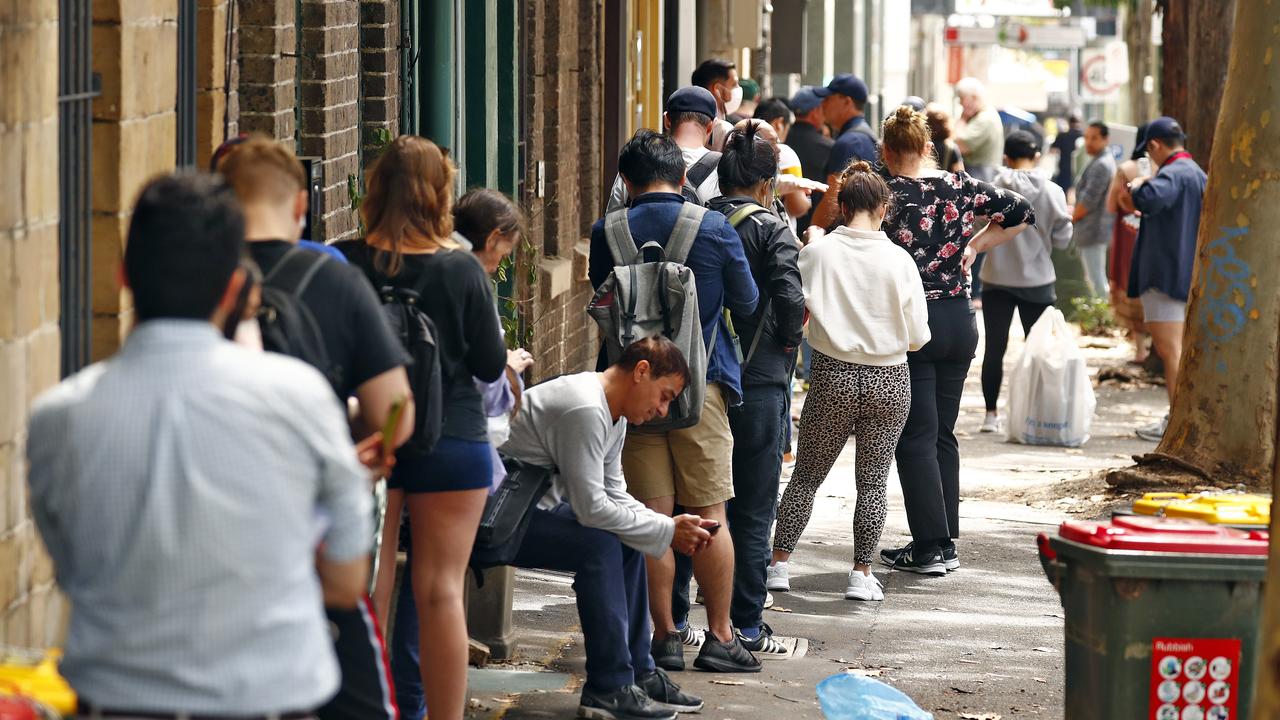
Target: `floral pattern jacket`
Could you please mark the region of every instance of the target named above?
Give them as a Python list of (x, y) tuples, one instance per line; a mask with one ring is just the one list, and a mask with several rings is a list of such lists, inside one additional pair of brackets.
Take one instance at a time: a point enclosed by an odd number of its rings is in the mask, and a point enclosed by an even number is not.
[(1034, 211), (1028, 201), (1019, 194), (976, 179), (966, 173), (940, 172), (922, 177), (892, 176), (887, 179), (893, 198), (882, 228), (889, 238), (910, 252), (917, 264), (928, 301), (968, 296), (969, 286), (962, 264), (964, 250), (975, 234), (974, 223), (977, 218), (985, 218), (1003, 228), (1035, 223)]

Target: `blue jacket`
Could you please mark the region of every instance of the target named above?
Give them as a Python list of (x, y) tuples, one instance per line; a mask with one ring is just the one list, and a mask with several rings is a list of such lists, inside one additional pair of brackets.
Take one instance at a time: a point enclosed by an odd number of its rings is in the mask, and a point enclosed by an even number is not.
[(1186, 301), (1189, 293), (1196, 250), (1196, 242), (1207, 175), (1190, 157), (1179, 159), (1162, 167), (1154, 176), (1133, 191), (1132, 198), (1135, 206), (1142, 214), (1139, 236), (1135, 247), (1128, 288), (1129, 297), (1138, 298), (1147, 290), (1156, 289), (1179, 301)]
[(831, 149), (826, 170), (827, 175), (840, 175), (853, 160), (863, 160), (874, 165), (878, 159), (877, 143), (871, 134), (855, 128), (868, 125), (864, 116), (859, 116), (852, 119), (843, 126)]
[[(741, 370), (728, 329), (722, 326), (722, 308), (727, 307), (736, 314), (749, 315), (754, 312), (758, 301), (758, 292), (739, 237), (724, 215), (710, 210), (704, 218), (685, 264), (694, 272), (704, 341), (709, 343), (715, 328), (720, 327), (716, 343), (708, 354), (707, 382), (724, 385), (728, 404), (736, 406), (742, 402)], [(665, 248), (684, 200), (681, 195), (672, 193), (648, 193), (633, 200), (627, 216), (633, 237), (638, 247), (654, 240)], [(598, 288), (608, 277), (614, 266), (601, 219), (592, 226), (589, 265), (589, 277), (593, 288)]]

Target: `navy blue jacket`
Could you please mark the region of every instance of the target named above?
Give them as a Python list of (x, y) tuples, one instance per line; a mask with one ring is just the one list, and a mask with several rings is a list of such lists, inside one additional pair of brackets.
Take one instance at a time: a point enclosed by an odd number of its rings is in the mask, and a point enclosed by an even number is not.
[(1194, 160), (1186, 156), (1164, 166), (1152, 177), (1131, 193), (1134, 205), (1142, 214), (1139, 236), (1135, 247), (1128, 288), (1129, 297), (1138, 298), (1147, 290), (1156, 289), (1179, 301), (1187, 301), (1196, 251), (1196, 242), (1207, 176)]
[(846, 123), (842, 128), (831, 149), (826, 169), (827, 175), (840, 175), (852, 161), (863, 160), (874, 165), (878, 159), (877, 143), (870, 134), (854, 128), (868, 124), (864, 116), (857, 116)]
[[(735, 314), (750, 315), (757, 308), (758, 294), (739, 236), (722, 213), (709, 211), (704, 218), (685, 264), (692, 270), (695, 278), (704, 342), (710, 342), (714, 329), (719, 328), (716, 344), (708, 354), (707, 383), (721, 383), (725, 387), (727, 404), (735, 406), (740, 404), (742, 395), (741, 370), (728, 330), (722, 326), (722, 308), (727, 307)], [(665, 247), (685, 198), (676, 193), (648, 193), (633, 200), (627, 218), (637, 248), (652, 241)], [(589, 277), (593, 288), (599, 288), (613, 270), (614, 264), (605, 236), (604, 223), (602, 218), (592, 225), (589, 264)]]

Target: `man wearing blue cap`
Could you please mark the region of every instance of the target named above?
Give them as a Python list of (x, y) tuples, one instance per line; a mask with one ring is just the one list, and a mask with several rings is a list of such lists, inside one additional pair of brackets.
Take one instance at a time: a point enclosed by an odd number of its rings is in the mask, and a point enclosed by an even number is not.
[[(868, 96), (867, 86), (862, 80), (851, 74), (841, 74), (834, 77), (825, 88), (818, 88), (813, 91), (822, 101), (822, 107), (826, 122), (837, 134), (825, 169), (827, 177), (825, 181), (830, 187), (838, 187), (837, 178), (851, 163), (862, 159), (873, 164), (878, 160), (877, 138), (865, 119), (864, 110)], [(829, 192), (824, 195), (824, 200), (813, 213), (811, 223), (825, 228), (839, 217), (836, 200), (837, 192)]]
[[(799, 157), (802, 171), (807, 179), (819, 182), (827, 182), (827, 165), (834, 141), (823, 132), (825, 121), (822, 98), (817, 95), (813, 87), (805, 86), (795, 93), (789, 104), (795, 116), (795, 121), (787, 135), (787, 143)], [(797, 218), (797, 236), (802, 238), (804, 230), (809, 226), (815, 208), (821, 204), (823, 194), (815, 191), (811, 194), (812, 206), (809, 211)]]
[[(706, 145), (712, 133), (718, 106), (711, 92), (701, 87), (691, 86), (678, 89), (669, 96), (663, 116), (663, 129), (680, 147), (686, 166), (686, 176), (682, 191), (685, 199), (702, 205), (720, 195), (717, 168), (721, 153), (707, 149)], [(620, 173), (615, 178), (606, 207), (606, 214), (630, 205), (630, 198)]]
[[(1164, 364), (1169, 396), (1172, 404), (1179, 368), (1187, 303), (1196, 252), (1196, 242), (1207, 175), (1184, 148), (1185, 134), (1175, 119), (1161, 116), (1148, 125), (1138, 150), (1144, 151), (1158, 170), (1152, 177), (1139, 177), (1128, 184), (1134, 207), (1143, 215), (1130, 273), (1128, 295), (1141, 300), (1146, 324), (1156, 350)], [(1162, 439), (1168, 420), (1167, 414), (1160, 422), (1137, 430), (1138, 437), (1152, 441)]]

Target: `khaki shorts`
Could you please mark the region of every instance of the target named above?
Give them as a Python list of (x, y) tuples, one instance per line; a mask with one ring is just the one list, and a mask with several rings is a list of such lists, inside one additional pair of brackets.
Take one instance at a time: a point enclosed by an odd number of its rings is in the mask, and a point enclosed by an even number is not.
[(689, 428), (654, 434), (635, 432), (628, 434), (622, 455), (624, 474), (630, 494), (642, 501), (674, 496), (678, 505), (694, 508), (706, 507), (725, 502), (734, 496), (732, 478), (732, 457), (733, 443), (723, 390), (719, 384), (708, 384), (699, 424)]

